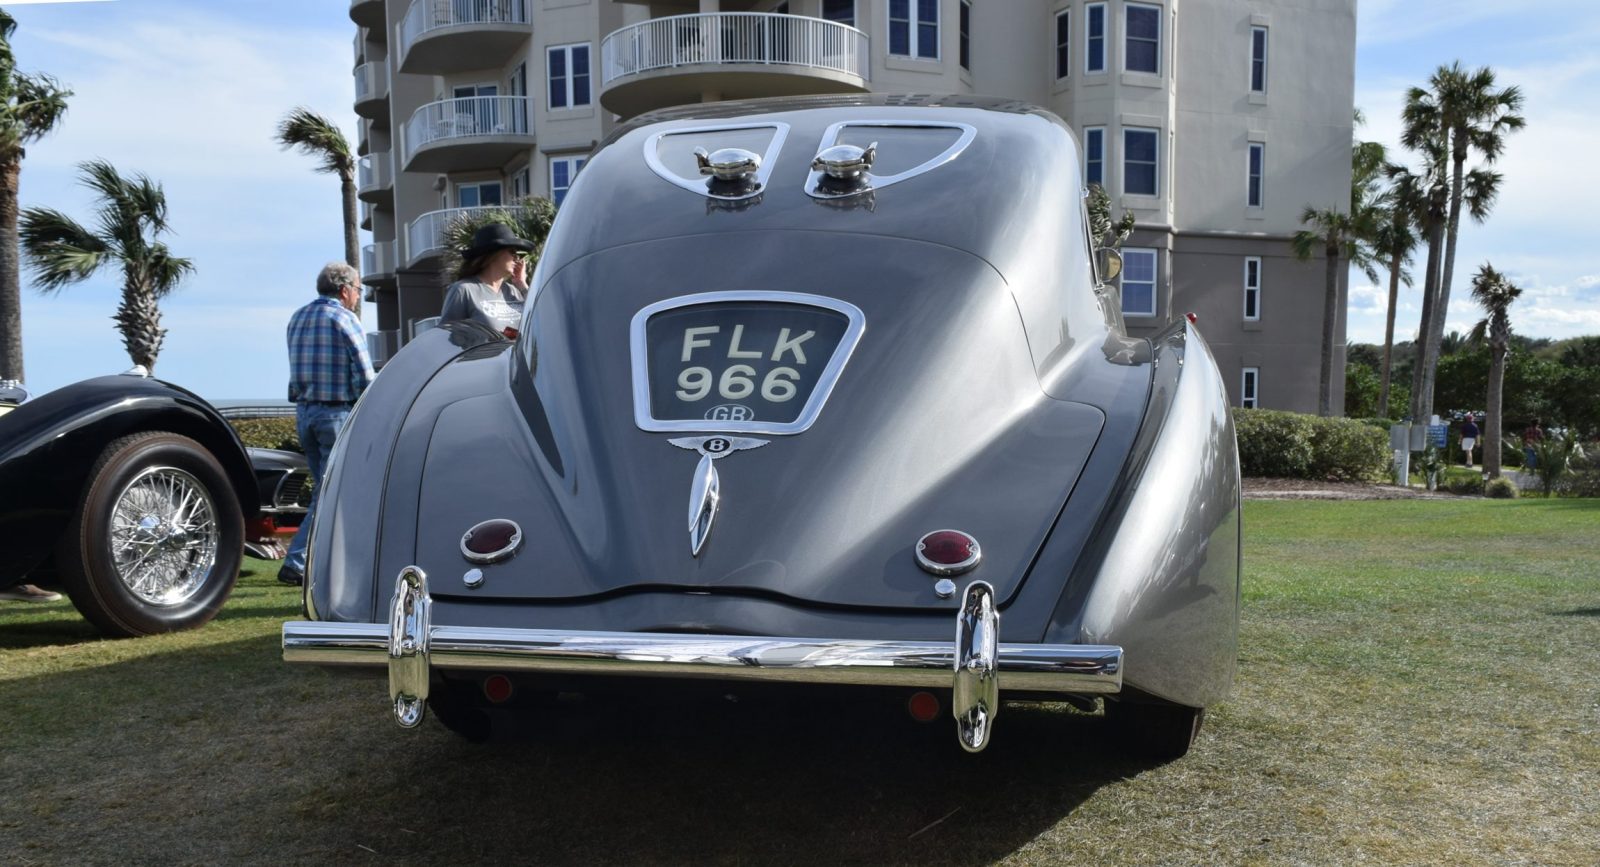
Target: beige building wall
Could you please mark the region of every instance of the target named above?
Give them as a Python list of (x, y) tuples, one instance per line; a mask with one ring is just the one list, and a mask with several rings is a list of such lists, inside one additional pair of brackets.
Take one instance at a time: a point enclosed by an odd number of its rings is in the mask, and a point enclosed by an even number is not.
[[(815, 21), (838, 4), (825, 0), (352, 0), (351, 17), (360, 25), (381, 4), (384, 21), (357, 27), (355, 63), (382, 63), (388, 78), (387, 112), (362, 122), (362, 150), (388, 166), (392, 197), (362, 190), (374, 246), (390, 245), (368, 283), (375, 287), (382, 351), (398, 348), (415, 322), (437, 314), (445, 281), (436, 256), (416, 256), (413, 228), (430, 213), (455, 206), (461, 185), (498, 181), (508, 202), (524, 176), (529, 194), (549, 196), (552, 161), (585, 157), (620, 120), (642, 111), (688, 102), (805, 93), (970, 93), (1002, 96), (1048, 107), (1084, 137), (1093, 128), (1103, 137), (1102, 179), (1116, 210), (1134, 213), (1138, 227), (1127, 248), (1156, 252), (1154, 315), (1127, 317), (1131, 333), (1150, 334), (1187, 312), (1195, 314), (1240, 403), (1245, 368), (1255, 370), (1256, 405), (1315, 412), (1324, 288), (1322, 263), (1294, 261), (1287, 244), (1305, 207), (1347, 207), (1354, 79), (1355, 0), (969, 0), (938, 0), (937, 57), (891, 55), (890, 0), (854, 0), (855, 35)], [(438, 169), (406, 170), (403, 129), (417, 108), (451, 96), (457, 86), (493, 85), (506, 95), (524, 63), (531, 104), (528, 141), (488, 156), (468, 144), (433, 146)], [(464, 57), (488, 56), (492, 63), (453, 62), (447, 71), (401, 70), (403, 22), (418, 2), (481, 16), (483, 8), (524, 3), (528, 21), (510, 36), (497, 24), (489, 36), (462, 38)], [(548, 95), (546, 51), (565, 44), (589, 46), (590, 105), (552, 109)], [(1134, 194), (1124, 178), (1124, 135), (1128, 130), (1156, 132), (1156, 194)], [(1158, 67), (1153, 73), (1128, 67), (1129, 8), (1146, 21), (1159, 20)], [(761, 32), (782, 36), (754, 49), (730, 47), (725, 19), (685, 18), (652, 24), (657, 18), (759, 12)], [(1252, 31), (1265, 27), (1267, 58), (1265, 92), (1251, 91)], [(1247, 204), (1250, 144), (1263, 147), (1260, 206)], [(1103, 16), (1102, 69), (1089, 69), (1091, 9)], [(1256, 316), (1246, 317), (1246, 260), (1254, 260)], [(1338, 371), (1343, 369), (1344, 305), (1342, 284), (1336, 338)], [(1065, 15), (1066, 67), (1058, 70), (1058, 16)], [(966, 68), (961, 63), (963, 6), (969, 10)], [(654, 39), (631, 39), (634, 25), (657, 28)], [(373, 115), (371, 98), (357, 108)], [(1334, 399), (1342, 404), (1341, 374)]]

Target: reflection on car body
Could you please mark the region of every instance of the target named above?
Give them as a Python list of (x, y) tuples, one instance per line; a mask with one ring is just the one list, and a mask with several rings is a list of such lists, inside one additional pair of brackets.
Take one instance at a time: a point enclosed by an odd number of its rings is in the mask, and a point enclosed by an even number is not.
[[(1112, 729), (1164, 757), (1188, 750), (1206, 707), (1226, 695), (1234, 673), (1240, 565), (1238, 460), (1221, 377), (1192, 323), (1180, 322), (1148, 341), (1126, 335), (1115, 288), (1097, 283), (1083, 208), (1079, 145), (1058, 118), (1028, 106), (977, 99), (869, 96), (721, 103), (655, 112), (617, 129), (573, 185), (542, 256), (520, 338), (513, 345), (471, 326), (451, 325), (421, 335), (394, 358), (353, 415), (331, 462), (305, 590), (308, 619), (284, 624), (287, 661), (386, 669), (396, 718), (414, 726), (429, 708), (445, 725), (474, 738), (488, 733), (488, 710), (546, 688), (595, 688), (655, 677), (858, 685), (947, 706), (966, 750), (987, 745), (1003, 698), (1103, 700)], [(463, 533), (493, 518), (516, 524), (519, 546), (497, 563), (465, 558)]]

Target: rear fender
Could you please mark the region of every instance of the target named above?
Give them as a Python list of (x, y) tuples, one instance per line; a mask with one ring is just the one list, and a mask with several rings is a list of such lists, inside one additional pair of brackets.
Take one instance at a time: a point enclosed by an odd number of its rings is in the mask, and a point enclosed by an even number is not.
[(463, 323), (449, 323), (420, 334), (386, 364), (383, 371), (361, 397), (339, 436), (323, 478), (324, 489), (318, 496), (306, 566), (305, 605), (309, 618), (362, 622), (371, 619), (376, 605), (385, 490), (399, 434), (414, 403), (437, 372), (464, 351), (499, 339), (485, 328)]
[(1233, 426), (1222, 377), (1208, 349), (1192, 326), (1183, 323), (1153, 338), (1156, 367), (1146, 414), (1117, 487), (1061, 599), (1047, 641), (1116, 644), (1125, 649), (1125, 683), (1160, 699), (1201, 707), (1223, 698), (1230, 688), (1236, 663), (1241, 564), (1239, 464)]

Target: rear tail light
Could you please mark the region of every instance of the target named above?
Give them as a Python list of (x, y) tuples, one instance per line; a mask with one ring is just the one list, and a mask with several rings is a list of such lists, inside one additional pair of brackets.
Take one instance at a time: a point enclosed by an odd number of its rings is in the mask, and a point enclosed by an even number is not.
[(519, 525), (508, 519), (491, 519), (475, 525), (463, 535), (460, 545), (462, 555), (470, 562), (485, 564), (500, 562), (514, 555), (522, 543), (523, 535)]
[(920, 539), (915, 548), (916, 559), (920, 567), (931, 574), (943, 576), (962, 574), (976, 567), (981, 559), (981, 549), (974, 537), (962, 531), (945, 529), (928, 533)]

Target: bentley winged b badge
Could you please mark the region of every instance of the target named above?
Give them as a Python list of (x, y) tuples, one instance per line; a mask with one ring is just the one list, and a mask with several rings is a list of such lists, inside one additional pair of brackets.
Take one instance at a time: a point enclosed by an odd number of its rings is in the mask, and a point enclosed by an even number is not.
[(753, 449), (766, 445), (771, 441), (754, 438), (711, 435), (669, 439), (671, 444), (680, 448), (697, 452), (702, 456), (692, 478), (688, 520), (691, 545), (691, 555), (697, 557), (709, 536), (720, 501), (720, 480), (714, 461), (738, 451)]

